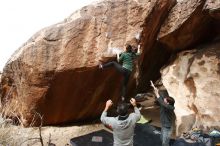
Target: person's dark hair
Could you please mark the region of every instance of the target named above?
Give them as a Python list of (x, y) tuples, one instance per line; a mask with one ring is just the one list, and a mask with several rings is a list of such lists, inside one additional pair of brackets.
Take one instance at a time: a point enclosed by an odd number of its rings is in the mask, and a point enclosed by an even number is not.
[(137, 53), (138, 49), (136, 46), (132, 46), (132, 51), (133, 53)]
[(126, 46), (126, 52), (132, 52), (132, 46), (128, 44)]
[(174, 98), (173, 98), (169, 96), (166, 97), (168, 103), (171, 105), (174, 105), (175, 103), (175, 102)]
[(165, 89), (160, 89), (158, 93), (159, 93), (159, 96), (164, 98), (169, 96), (168, 91)]
[(128, 113), (128, 107), (127, 103), (122, 102), (124, 103), (119, 103), (117, 107), (117, 112), (119, 115), (120, 116), (126, 116)]

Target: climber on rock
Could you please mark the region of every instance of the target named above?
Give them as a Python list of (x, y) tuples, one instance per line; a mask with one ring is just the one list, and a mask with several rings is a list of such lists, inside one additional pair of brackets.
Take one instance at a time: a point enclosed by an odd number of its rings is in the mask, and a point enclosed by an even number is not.
[(119, 55), (118, 53), (117, 56), (117, 61), (119, 62), (113, 61), (109, 62), (105, 64), (99, 64), (99, 68), (102, 69), (108, 68), (109, 67), (113, 67), (119, 72), (123, 75), (122, 91), (121, 92), (122, 101), (126, 100), (125, 99), (127, 85), (131, 74), (133, 69), (134, 64), (134, 60), (140, 53), (140, 47), (138, 47), (138, 49), (137, 53), (134, 52), (132, 46), (128, 44), (126, 47), (125, 52), (124, 52)]
[(152, 81), (151, 80), (151, 86), (154, 88), (154, 92), (157, 98), (157, 100), (160, 105), (160, 119), (162, 127), (161, 128), (161, 136), (162, 146), (169, 146), (169, 143), (173, 127), (175, 119), (174, 109), (174, 105), (175, 101), (173, 98), (168, 95), (167, 95), (164, 97), (163, 97), (159, 95), (159, 91), (154, 85)]

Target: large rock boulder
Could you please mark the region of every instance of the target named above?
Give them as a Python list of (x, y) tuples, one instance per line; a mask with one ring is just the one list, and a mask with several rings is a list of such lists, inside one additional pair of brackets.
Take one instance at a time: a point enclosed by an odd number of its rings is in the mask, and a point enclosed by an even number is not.
[(139, 60), (140, 67), (139, 75), (137, 81), (137, 86), (138, 92), (146, 92), (146, 88), (149, 87), (150, 84), (149, 80), (154, 80), (161, 76), (160, 75), (159, 71), (160, 69), (169, 58), (172, 52), (171, 51), (166, 49), (162, 44), (157, 41), (157, 37), (161, 27), (164, 22), (169, 14), (169, 12), (176, 3), (176, 0), (158, 0), (156, 5), (147, 18), (146, 16), (145, 22), (143, 25), (143, 29), (142, 36), (140, 42), (140, 43), (143, 49), (142, 55)]
[(159, 33), (158, 38), (160, 42), (166, 45), (171, 49), (175, 51), (179, 51), (196, 45), (202, 43), (202, 42), (211, 38), (215, 36), (212, 35), (215, 34), (216, 29), (215, 28), (215, 22), (214, 17), (217, 18), (217, 14), (219, 14), (219, 7), (220, 9), (219, 1), (213, 0), (206, 0), (208, 1), (200, 0), (180, 0), (172, 9), (169, 14)]
[[(1, 94), (2, 88), (0, 83), (0, 85), (0, 96)], [(1, 80), (2, 73), (0, 71), (0, 82)], [(1, 99), (1, 95), (0, 97)]]
[(37, 33), (19, 49), (12, 56), (4, 68), (2, 81), (4, 93), (2, 96), (2, 102), (4, 109), (9, 109), (8, 116), (19, 117), (20, 121), (25, 125), (33, 124), (32, 121), (38, 120), (34, 124), (39, 123), (38, 119), (32, 119), (37, 117), (38, 113), (43, 115), (43, 124), (54, 124), (66, 122), (79, 121), (86, 119), (91, 119), (97, 117), (103, 109), (105, 101), (110, 98), (116, 102), (120, 96), (121, 77), (114, 69), (98, 70), (99, 61), (106, 61), (115, 59), (114, 48), (118, 48), (122, 51), (126, 43), (130, 43), (137, 46), (142, 30), (142, 25), (145, 19), (150, 13), (156, 4), (156, 0), (151, 1), (121, 0), (112, 0), (93, 4), (82, 8), (74, 13), (62, 22), (46, 28)]
[(206, 129), (213, 128), (220, 128), (220, 110), (219, 106), (220, 100), (220, 46), (220, 41), (209, 44), (195, 48), (195, 50), (186, 51), (179, 53), (175, 61), (161, 71), (162, 75), (162, 81), (164, 85), (168, 91), (170, 96), (174, 97), (176, 101), (175, 107), (176, 118), (177, 116), (176, 125), (176, 131), (178, 135), (185, 131), (189, 130), (193, 127), (198, 127)]
[[(120, 97), (121, 77), (114, 69), (99, 70), (97, 65), (101, 62), (105, 62), (116, 59), (115, 51), (119, 52), (123, 51), (124, 46), (127, 42), (134, 46), (141, 45), (142, 53), (136, 65), (135, 71), (130, 80), (128, 88), (128, 94), (132, 95), (137, 91), (146, 92), (149, 85), (149, 80), (157, 80), (160, 76), (159, 69), (178, 55), (174, 63), (162, 70), (162, 75), (163, 83), (170, 93), (176, 100), (177, 132), (179, 134), (183, 131), (189, 130), (192, 126), (198, 126), (211, 127), (219, 125), (219, 108), (217, 108), (219, 89), (219, 44), (220, 28), (219, 11), (220, 5), (219, 1), (211, 0), (138, 0), (109, 0), (91, 4), (75, 12), (69, 17), (62, 22), (43, 29), (38, 32), (20, 48), (14, 53), (6, 65), (4, 69), (1, 81), (1, 100), (3, 111), (5, 115), (16, 119), (25, 126), (39, 124), (39, 114), (43, 116), (43, 124), (54, 124), (87, 120), (93, 119), (98, 117), (103, 109), (106, 100), (110, 98), (116, 103)], [(209, 42), (215, 38), (215, 43), (201, 47), (191, 47)], [(189, 50), (192, 48), (195, 50), (177, 53), (184, 50)]]
[(204, 8), (204, 9), (209, 11), (209, 13), (212, 17), (216, 19), (220, 19), (220, 1), (218, 0), (206, 0), (206, 2)]

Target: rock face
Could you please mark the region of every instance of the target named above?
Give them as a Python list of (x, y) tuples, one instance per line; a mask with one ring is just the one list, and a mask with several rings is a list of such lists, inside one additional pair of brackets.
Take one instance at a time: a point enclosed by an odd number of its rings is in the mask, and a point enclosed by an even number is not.
[[(2, 88), (0, 83), (0, 96), (2, 92)], [(2, 73), (0, 71), (0, 82), (1, 80)], [(1, 95), (0, 97), (1, 99)]]
[(211, 37), (206, 35), (210, 33), (210, 27), (211, 19), (208, 14), (206, 14), (203, 10), (203, 9), (205, 2), (204, 0), (190, 0), (188, 1), (185, 0), (178, 2), (171, 11), (166, 21), (163, 25), (161, 29), (158, 37), (160, 42), (164, 43), (165, 44), (170, 48), (174, 50), (180, 50), (185, 49), (193, 44), (195, 44), (204, 39), (207, 37)]
[[(126, 42), (137, 46), (142, 30), (141, 26), (146, 18), (156, 4), (156, 0), (150, 1), (122, 0), (113, 0), (92, 4), (77, 11), (64, 21), (42, 30), (37, 33), (19, 49), (14, 54), (10, 59), (4, 69), (3, 80), (8, 79), (2, 83), (4, 92), (2, 96), (2, 102), (5, 109), (11, 109), (16, 116), (20, 117), (21, 121), (24, 125), (30, 125), (37, 112), (44, 116), (43, 124), (54, 124), (66, 122), (79, 121), (86, 119), (91, 119), (96, 117), (100, 114), (104, 107), (105, 101), (110, 98), (116, 102), (119, 98), (121, 77), (114, 69), (98, 70), (99, 61), (104, 59), (104, 61), (115, 59), (114, 48), (118, 48), (122, 51)], [(35, 124), (40, 123), (37, 118)], [(10, 79), (11, 84), (7, 83)], [(10, 114), (8, 116), (15, 116)]]
[(170, 96), (174, 97), (176, 101), (175, 107), (175, 112), (177, 117), (176, 126), (177, 126), (176, 130), (178, 135), (185, 131), (189, 130), (193, 127), (201, 127), (206, 129), (210, 128), (219, 127), (220, 123), (219, 124), (220, 110), (219, 106), (220, 98), (220, 81), (220, 41), (214, 43), (195, 48), (195, 50), (186, 51), (179, 53), (175, 61), (167, 67), (161, 71), (162, 75), (162, 81), (164, 85), (167, 89)]
[(171, 55), (171, 51), (167, 50), (160, 42), (156, 41), (157, 39), (158, 33), (160, 30), (161, 26), (164, 22), (172, 7), (176, 4), (176, 0), (158, 0), (157, 2), (157, 6), (152, 10), (151, 14), (147, 17), (143, 26), (143, 29), (142, 36), (140, 44), (141, 44), (143, 48), (143, 52), (139, 62), (140, 62), (140, 67), (139, 78), (137, 87), (140, 93), (141, 92), (146, 92), (146, 87), (149, 86), (149, 80), (154, 80), (160, 77), (159, 71), (160, 69), (168, 59)]
[(185, 0), (178, 2), (172, 9), (169, 14), (159, 33), (158, 38), (160, 42), (165, 44), (171, 49), (176, 50), (174, 51), (186, 49), (191, 46), (199, 44), (205, 40), (211, 38), (216, 31), (215, 24), (217, 20), (219, 21), (220, 10), (219, 12), (220, 5), (219, 1), (211, 0), (204, 1), (204, 0)]
[(126, 43), (136, 46), (140, 43), (142, 53), (136, 64), (136, 68), (130, 79), (128, 89), (128, 95), (134, 95), (135, 92), (146, 92), (149, 85), (149, 80), (155, 81), (161, 77), (160, 72), (161, 67), (171, 62), (171, 65), (162, 70), (162, 79), (165, 86), (176, 101), (177, 130), (177, 134), (189, 129), (194, 126), (201, 126), (208, 127), (219, 126), (220, 116), (220, 112), (217, 104), (219, 101), (219, 69), (220, 11), (220, 2), (215, 0), (110, 0), (92, 4), (77, 11), (64, 21), (49, 27), (43, 29), (37, 33), (20, 48), (15, 52), (6, 65), (4, 69), (1, 81), (1, 101), (3, 108), (4, 114), (13, 118), (18, 118), (26, 126), (40, 123), (38, 113), (43, 116), (43, 125), (81, 121), (96, 118), (100, 115), (104, 107), (106, 100), (110, 98), (115, 102), (119, 101), (121, 82), (122, 78), (115, 70), (111, 68), (103, 70), (98, 69), (99, 63), (112, 60), (116, 60), (115, 52), (122, 52)]
[[(219, 37), (220, 31), (219, 7), (220, 9), (219, 1), (209, 0), (204, 1), (202, 0), (179, 0), (175, 6), (171, 10), (168, 17), (163, 24), (158, 35), (158, 41), (163, 44), (174, 53), (182, 52), (177, 54), (177, 58), (173, 54), (169, 61), (173, 63), (161, 71), (161, 77), (164, 85), (168, 90), (170, 95), (174, 97), (176, 101), (175, 110), (177, 120), (176, 121), (176, 134), (179, 135), (183, 132), (189, 130), (193, 127), (202, 127), (206, 129), (214, 127), (219, 127), (220, 123), (219, 115), (220, 111), (217, 104), (219, 100), (219, 74)], [(180, 52), (183, 50), (191, 50), (193, 51)], [(203, 45), (208, 44), (210, 45)]]
[(215, 18), (220, 19), (220, 10), (219, 12), (220, 5), (220, 1), (216, 0), (207, 0), (205, 4), (204, 9), (208, 10), (210, 15)]

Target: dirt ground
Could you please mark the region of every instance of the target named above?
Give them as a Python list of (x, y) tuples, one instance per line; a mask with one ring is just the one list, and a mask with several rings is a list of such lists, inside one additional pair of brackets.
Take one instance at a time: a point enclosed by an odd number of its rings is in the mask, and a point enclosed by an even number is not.
[[(70, 139), (76, 137), (90, 133), (102, 129), (107, 129), (99, 122), (94, 122), (96, 123), (92, 123), (84, 125), (79, 125), (57, 126), (49, 126), (43, 127), (41, 128), (41, 132), (43, 139), (44, 145), (45, 143), (46, 146), (49, 141), (57, 146), (66, 146), (71, 145), (70, 143)], [(20, 126), (6, 125), (1, 125), (0, 130), (0, 146), (2, 145), (6, 145), (7, 144), (11, 146), (28, 146), (26, 145), (33, 146), (40, 146), (41, 144), (39, 140), (39, 128), (37, 127), (28, 128), (24, 128)], [(140, 102), (142, 106), (141, 112), (144, 117), (153, 121), (149, 124), (160, 127), (159, 116), (159, 107), (154, 105), (154, 100), (155, 99), (151, 98), (150, 99), (143, 101), (145, 102)]]
[[(89, 124), (91, 125), (73, 126), (67, 126), (63, 127), (53, 126), (49, 126), (43, 127), (41, 128), (42, 132), (41, 132), (44, 144), (47, 145), (49, 141), (57, 146), (63, 146), (70, 145), (70, 139), (74, 137), (76, 137), (90, 133), (104, 128), (105, 127), (101, 124)], [(4, 145), (15, 146), (41, 146), (41, 144), (39, 138), (39, 130), (37, 127), (33, 128), (24, 128), (20, 126), (14, 126), (10, 125), (0, 129), (0, 146)]]

